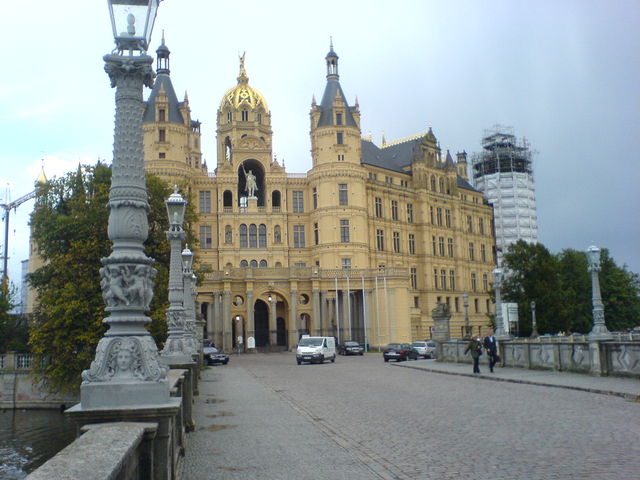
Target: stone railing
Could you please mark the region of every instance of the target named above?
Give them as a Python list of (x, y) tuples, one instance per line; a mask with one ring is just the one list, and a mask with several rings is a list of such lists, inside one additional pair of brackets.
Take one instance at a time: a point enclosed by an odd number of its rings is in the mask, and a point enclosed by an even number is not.
[(182, 478), (184, 456), (187, 445), (186, 434), (194, 429), (192, 409), (195, 382), (193, 376), (198, 373), (195, 369), (171, 369), (169, 373), (170, 391), (175, 407), (155, 406), (128, 408), (101, 409), (97, 411), (85, 412), (76, 405), (65, 412), (79, 425), (83, 434), (72, 443), (28, 476), (28, 480), (63, 478), (67, 480), (83, 480), (88, 478), (125, 480), (134, 479), (173, 480)]
[[(535, 369), (555, 370), (606, 376), (624, 376), (640, 378), (640, 338), (635, 334), (614, 334), (614, 340), (590, 342), (587, 336), (580, 335), (562, 336), (546, 336), (535, 339), (515, 338), (498, 342), (502, 366)], [(439, 342), (437, 357), (439, 361), (471, 363), (470, 354), (464, 354), (467, 342), (462, 339)], [(481, 357), (481, 363), (488, 363), (487, 355)]]

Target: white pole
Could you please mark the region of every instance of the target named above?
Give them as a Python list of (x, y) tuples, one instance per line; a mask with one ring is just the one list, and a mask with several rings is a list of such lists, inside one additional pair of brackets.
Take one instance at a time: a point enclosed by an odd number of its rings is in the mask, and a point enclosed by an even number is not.
[(366, 306), (366, 294), (365, 287), (364, 274), (362, 277), (362, 288), (363, 308), (363, 312), (364, 330), (365, 344), (365, 348), (367, 347), (368, 343), (367, 317)]
[(335, 280), (335, 288), (336, 296), (335, 301), (336, 323), (337, 330), (338, 344), (340, 343), (340, 329), (339, 312), (339, 308), (338, 301), (339, 297), (338, 290), (338, 279), (336, 275)]

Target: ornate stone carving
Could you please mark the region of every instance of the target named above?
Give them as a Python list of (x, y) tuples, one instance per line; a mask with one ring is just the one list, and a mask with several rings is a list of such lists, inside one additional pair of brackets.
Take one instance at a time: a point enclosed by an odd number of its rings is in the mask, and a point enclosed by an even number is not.
[(148, 310), (153, 295), (154, 279), (157, 272), (155, 269), (147, 265), (107, 265), (100, 269), (102, 291), (104, 300), (108, 308), (136, 305), (142, 307), (143, 310)]

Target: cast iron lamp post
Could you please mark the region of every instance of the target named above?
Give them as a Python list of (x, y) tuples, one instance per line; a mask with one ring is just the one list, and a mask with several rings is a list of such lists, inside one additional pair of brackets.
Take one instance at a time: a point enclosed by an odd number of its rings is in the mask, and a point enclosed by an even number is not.
[(144, 326), (151, 320), (143, 313), (149, 310), (156, 272), (151, 266), (152, 260), (144, 254), (143, 243), (148, 235), (148, 204), (143, 161), (143, 86), (152, 87), (154, 74), (151, 66), (154, 60), (146, 53), (160, 0), (108, 0), (116, 48), (112, 53), (104, 56), (105, 68), (116, 91), (115, 98), (116, 107), (112, 177), (108, 206), (109, 210), (108, 236), (112, 243), (111, 256), (102, 259), (103, 266), (100, 270), (102, 293), (109, 316), (103, 320), (110, 327), (98, 344), (95, 359), (88, 370), (82, 371), (81, 408), (86, 409), (132, 405), (162, 404), (169, 401), (168, 368), (159, 362), (158, 351), (153, 339)]
[(503, 322), (502, 311), (501, 291), (501, 287), (503, 276), (502, 270), (498, 267), (493, 272), (494, 279), (495, 299), (495, 303), (496, 313), (495, 318), (496, 328), (494, 333), (495, 339), (506, 339), (510, 338), (509, 333), (505, 331)]
[(197, 354), (199, 351), (196, 332), (195, 303), (195, 294), (193, 280), (194, 276), (192, 270), (193, 258), (193, 254), (189, 248), (185, 245), (185, 249), (181, 252), (183, 272), (183, 303), (185, 323), (184, 332), (185, 330), (185, 340), (192, 354)]
[(588, 269), (591, 273), (592, 281), (592, 294), (593, 316), (593, 326), (591, 331), (588, 336), (590, 340), (610, 340), (612, 337), (605, 324), (604, 308), (601, 297), (598, 273), (600, 270), (600, 249), (596, 246), (590, 246), (587, 250)]
[(165, 202), (169, 219), (170, 227), (166, 234), (170, 244), (170, 260), (168, 293), (169, 307), (167, 312), (168, 336), (165, 346), (162, 352), (163, 361), (170, 365), (184, 364), (192, 361), (190, 347), (185, 340), (185, 309), (183, 303), (183, 295), (184, 291), (182, 275), (181, 254), (181, 245), (186, 235), (182, 227), (186, 208), (186, 200), (178, 193), (176, 185), (173, 192)]
[(531, 336), (532, 338), (536, 338), (540, 335), (539, 334), (537, 330), (536, 315), (536, 302), (531, 300), (530, 305), (532, 313), (532, 329)]
[(465, 339), (471, 338), (472, 333), (470, 324), (469, 319), (469, 315), (468, 311), (469, 307), (469, 297), (467, 293), (463, 293), (463, 304), (465, 312), (464, 323), (464, 330), (465, 328), (464, 337)]

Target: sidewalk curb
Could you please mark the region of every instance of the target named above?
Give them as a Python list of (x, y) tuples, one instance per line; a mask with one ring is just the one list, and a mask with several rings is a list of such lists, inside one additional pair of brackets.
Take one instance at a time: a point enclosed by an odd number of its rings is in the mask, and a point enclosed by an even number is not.
[(473, 374), (458, 372), (453, 372), (425, 367), (401, 364), (395, 363), (393, 366), (418, 370), (447, 375), (453, 375), (473, 378), (487, 380), (529, 385), (542, 386), (567, 389), (586, 392), (612, 396), (617, 396), (631, 401), (640, 402), (640, 395), (616, 391), (606, 390), (595, 388), (583, 387), (568, 385), (562, 385), (528, 380), (505, 378), (483, 374)]

